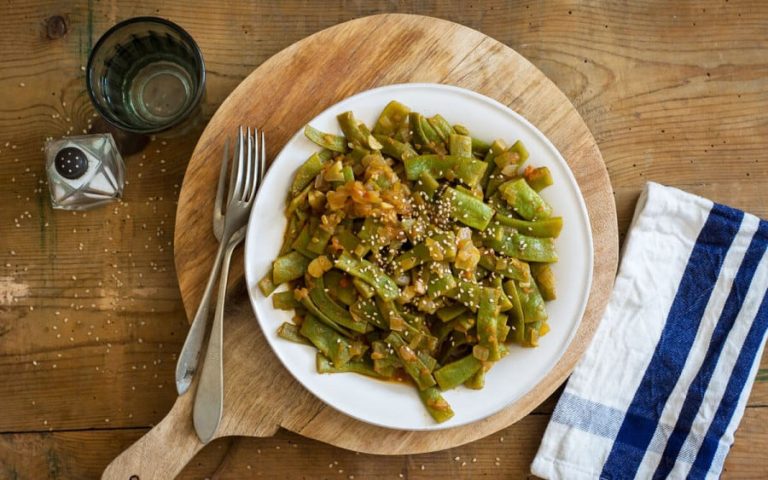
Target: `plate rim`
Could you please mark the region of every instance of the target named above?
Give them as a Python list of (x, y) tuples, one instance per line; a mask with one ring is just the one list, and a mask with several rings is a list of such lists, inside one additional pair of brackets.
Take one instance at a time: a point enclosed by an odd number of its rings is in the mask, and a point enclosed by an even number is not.
[[(342, 98), (327, 107), (305, 122), (285, 143), (273, 159), (261, 183), (263, 184), (280, 170), (271, 168), (282, 155), (287, 147), (303, 135), (304, 126), (333, 109), (342, 102), (346, 102), (384, 90), (391, 91), (413, 88), (431, 88), (448, 91), (468, 96), (502, 110), (506, 114), (510, 115), (532, 131), (546, 147), (555, 152), (556, 159), (565, 167), (564, 171), (572, 185), (576, 187), (578, 208), (585, 221), (588, 254), (586, 273), (586, 281), (583, 287), (585, 295), (581, 297), (578, 309), (578, 319), (565, 339), (563, 348), (558, 355), (550, 360), (550, 364), (546, 370), (531, 388), (521, 393), (516, 399), (497, 408), (489, 410), (480, 417), (449, 425), (439, 423), (411, 428), (403, 428), (376, 422), (340, 408), (325, 399), (303, 381), (300, 375), (289, 368), (279, 350), (273, 344), (272, 338), (266, 333), (266, 327), (258, 315), (255, 296), (262, 295), (257, 285), (259, 278), (252, 278), (248, 263), (251, 241), (248, 239), (254, 235), (251, 219), (257, 215), (257, 208), (251, 210), (244, 246), (244, 273), (249, 304), (264, 337), (271, 349), (282, 365), (301, 386), (326, 406), (332, 408), (341, 414), (369, 425), (397, 431), (431, 432), (465, 427), (487, 419), (512, 406), (538, 387), (542, 382), (559, 364), (571, 348), (573, 341), (581, 327), (592, 292), (594, 278), (595, 260), (594, 241), (590, 216), (582, 191), (569, 163), (548, 136), (517, 111), (493, 98), (469, 89), (449, 84), (429, 82), (408, 82), (383, 85), (361, 91)], [(254, 201), (254, 207), (262, 193), (260, 189)], [(286, 200), (280, 200), (280, 205), (284, 205)]]

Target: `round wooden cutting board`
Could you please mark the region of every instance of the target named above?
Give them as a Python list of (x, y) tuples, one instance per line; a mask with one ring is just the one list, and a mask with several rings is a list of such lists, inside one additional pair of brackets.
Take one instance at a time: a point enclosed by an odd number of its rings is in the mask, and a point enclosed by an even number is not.
[[(618, 259), (618, 239), (615, 206), (609, 178), (594, 138), (568, 99), (544, 74), (512, 49), (476, 31), (454, 23), (428, 17), (392, 14), (372, 16), (341, 24), (315, 34), (278, 53), (255, 70), (227, 98), (204, 131), (191, 158), (180, 196), (175, 231), (176, 267), (185, 308), (191, 319), (197, 307), (217, 245), (211, 229), (211, 215), (224, 140), (241, 124), (265, 128), (269, 159), (274, 158), (289, 138), (309, 120), (329, 106), (353, 94), (382, 85), (413, 82), (445, 83), (467, 88), (495, 99), (526, 117), (548, 137), (567, 160), (577, 180), (588, 209), (594, 243), (594, 272), (589, 301), (578, 331), (564, 357), (532, 391), (502, 411), (482, 421), (466, 426), (431, 432), (398, 431), (372, 426), (338, 413), (305, 390), (280, 363), (265, 340), (242, 288), (236, 289), (229, 303), (225, 325), (224, 366), (225, 376), (224, 415), (217, 436), (271, 436), (281, 427), (308, 437), (356, 451), (380, 454), (406, 454), (446, 449), (487, 436), (519, 420), (549, 396), (566, 379), (587, 346), (599, 322), (612, 287)], [(180, 397), (165, 419), (119, 457), (105, 470), (105, 478), (172, 479), (203, 446), (194, 434), (191, 417), (194, 390)], [(242, 252), (233, 261), (233, 280), (243, 280)]]

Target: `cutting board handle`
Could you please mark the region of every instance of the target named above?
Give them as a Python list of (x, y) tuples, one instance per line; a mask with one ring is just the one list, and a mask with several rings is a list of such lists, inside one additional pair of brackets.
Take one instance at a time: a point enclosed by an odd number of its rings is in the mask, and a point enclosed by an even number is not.
[(189, 462), (204, 446), (195, 433), (192, 421), (192, 412), (194, 400), (194, 391), (189, 391), (184, 395), (178, 397), (170, 412), (153, 428), (110, 463), (102, 475), (102, 480), (166, 480), (175, 478)]

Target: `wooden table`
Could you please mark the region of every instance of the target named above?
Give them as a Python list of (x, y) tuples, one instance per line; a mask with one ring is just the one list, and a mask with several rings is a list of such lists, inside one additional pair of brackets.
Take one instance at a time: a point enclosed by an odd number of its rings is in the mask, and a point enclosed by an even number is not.
[[(46, 139), (100, 128), (84, 90), (84, 68), (91, 45), (112, 23), (136, 15), (161, 15), (183, 25), (201, 45), (208, 67), (208, 87), (202, 117), (208, 119), (228, 93), (256, 66), (281, 49), (314, 32), (352, 18), (385, 11), (425, 14), (445, 18), (475, 28), (511, 46), (543, 70), (572, 100), (598, 141), (614, 186), (621, 233), (625, 232), (640, 188), (648, 180), (660, 181), (768, 218), (768, 40), (768, 3), (742, 1), (674, 3), (557, 2), (319, 2), (271, 1), (258, 3), (162, 1), (153, 6), (123, 2), (4, 2), (0, 11), (0, 310), (0, 479), (96, 478), (109, 461), (163, 417), (174, 401), (173, 368), (187, 328), (173, 267), (172, 240), (176, 201), (187, 160), (203, 125), (181, 136), (155, 138), (140, 152), (127, 158), (128, 180), (124, 202), (86, 213), (52, 211), (45, 183), (41, 147)], [(205, 448), (181, 478), (505, 478), (525, 477), (556, 400), (554, 396), (522, 421), (488, 438), (450, 451), (414, 456), (388, 457), (358, 455), (284, 432), (268, 439), (222, 439)], [(766, 355), (725, 468), (725, 478), (768, 478), (768, 359)]]

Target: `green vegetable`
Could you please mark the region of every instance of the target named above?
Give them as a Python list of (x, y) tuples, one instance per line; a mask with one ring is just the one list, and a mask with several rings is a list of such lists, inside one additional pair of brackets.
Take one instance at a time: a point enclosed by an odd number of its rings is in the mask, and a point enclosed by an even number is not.
[(508, 216), (497, 211), (494, 220), (498, 221), (500, 224), (514, 228), (523, 234), (535, 237), (558, 237), (562, 229), (563, 221), (561, 217), (551, 217), (547, 219), (539, 220), (534, 222), (515, 218)]
[(492, 251), (482, 254), (479, 263), (480, 266), (490, 271), (495, 272), (505, 277), (526, 282), (530, 279), (530, 268), (527, 263), (516, 258), (504, 257), (497, 257)]
[(398, 368), (402, 368), (402, 363), (394, 352), (384, 341), (376, 340), (371, 343), (372, 349), (371, 357), (373, 362), (373, 370), (384, 378), (393, 378)]
[(377, 378), (384, 378), (380, 374), (375, 371), (372, 362), (362, 359), (349, 361), (343, 365), (337, 366), (328, 358), (323, 354), (318, 352), (316, 356), (316, 368), (318, 373), (355, 373)]
[[(438, 114), (428, 119), (427, 120), (428, 124), (432, 127), (439, 137), (444, 144), (449, 144), (451, 135), (455, 133), (451, 125), (440, 115)], [(471, 150), (469, 155), (466, 156), (471, 156)]]
[(454, 134), (450, 134), (449, 141), (449, 149), (450, 155), (462, 158), (472, 158), (472, 140), (469, 136)]
[(484, 241), (486, 245), (494, 249), (497, 253), (526, 261), (533, 262), (553, 263), (557, 261), (558, 257), (555, 251), (553, 238), (541, 238), (531, 237), (517, 233), (513, 230), (502, 227), (496, 227), (494, 228), (489, 228)]
[(449, 306), (445, 307), (437, 311), (437, 315), (439, 319), (443, 322), (448, 322), (456, 318), (467, 311), (466, 307), (460, 304), (456, 304)]
[(419, 185), (423, 191), (427, 193), (430, 198), (434, 197), (435, 193), (439, 190), (440, 185), (438, 181), (430, 173), (430, 172), (425, 170), (420, 173), (419, 178)]
[(488, 351), (488, 356), (484, 360), (496, 361), (500, 358), (498, 346), (497, 323), (496, 317), (498, 313), (498, 305), (499, 291), (494, 288), (484, 287), (480, 289), (479, 305), (477, 319), (477, 324), (478, 346), (485, 347)]
[(258, 286), (260, 290), (264, 296), (268, 296), (272, 294), (277, 287), (273, 281), (273, 271), (271, 268), (264, 277), (258, 282)]
[(312, 236), (311, 231), (312, 227), (308, 221), (302, 229), (299, 234), (291, 245), (291, 248), (298, 252), (302, 255), (309, 259), (315, 258), (319, 254), (309, 251), (307, 247), (309, 246)]
[(435, 387), (429, 387), (419, 391), (419, 396), (426, 408), (429, 414), (439, 423), (445, 422), (454, 416), (454, 413), (450, 406), (442, 396), (439, 390)]
[(400, 160), (404, 160), (408, 158), (417, 156), (418, 154), (410, 144), (400, 142), (393, 138), (384, 135), (374, 134), (374, 137), (382, 146), (381, 152), (389, 156), (396, 158)]
[(459, 280), (457, 283), (459, 287), (450, 295), (472, 311), (476, 311), (478, 307), (478, 299), (481, 294), (481, 287), (479, 284), (463, 280)]
[(471, 187), (477, 185), (482, 178), (488, 166), (485, 162), (468, 157), (461, 157), (450, 155), (437, 155), (429, 154), (406, 158), (404, 162), (406, 175), (408, 180), (418, 180), (423, 172), (429, 172), (435, 179), (452, 178), (456, 178)]
[(534, 280), (525, 285), (518, 283), (518, 292), (523, 313), (525, 319), (525, 323), (532, 323), (547, 320), (548, 317), (544, 303), (544, 300)]
[(481, 368), (471, 376), (468, 380), (464, 382), (464, 386), (468, 388), (478, 390), (484, 388), (485, 382), (485, 369)]
[(392, 347), (402, 363), (405, 370), (415, 382), (421, 391), (436, 384), (436, 382), (429, 369), (416, 354), (397, 333), (393, 332), (385, 339), (386, 343)]
[(297, 300), (295, 300), (293, 291), (288, 291), (278, 292), (273, 294), (272, 298), (273, 308), (280, 310), (293, 310), (301, 305)]
[(372, 286), (366, 283), (359, 278), (353, 278), (352, 282), (354, 287), (355, 287), (361, 297), (365, 299), (369, 299), (375, 295), (375, 291)]
[(385, 137), (390, 137), (395, 135), (405, 122), (406, 124), (410, 110), (407, 106), (393, 100), (386, 105), (379, 117), (373, 129), (373, 133)]
[(315, 285), (309, 291), (309, 296), (313, 303), (322, 314), (326, 318), (332, 322), (348, 329), (354, 332), (363, 333), (367, 332), (367, 323), (356, 319), (350, 314), (349, 310), (336, 303), (326, 292), (323, 277), (315, 279)]
[(434, 265), (441, 268), (438, 269), (433, 269), (433, 274), (427, 286), (427, 293), (430, 298), (436, 298), (451, 293), (457, 286), (456, 280), (452, 274), (449, 266), (444, 263), (438, 263)]
[(306, 246), (306, 250), (315, 254), (320, 255), (324, 253), (325, 249), (333, 234), (333, 232), (321, 226), (315, 229), (310, 240)]
[(299, 328), (295, 325), (290, 323), (285, 322), (278, 327), (277, 334), (282, 338), (300, 344), (311, 345), (310, 341), (300, 334)]
[(382, 315), (376, 303), (373, 299), (366, 299), (360, 298), (350, 306), (350, 314), (359, 322), (367, 322), (376, 327), (383, 330), (387, 330), (389, 327), (387, 320)]
[(310, 261), (298, 252), (294, 251), (279, 257), (273, 263), (273, 269), (272, 273), (274, 285), (279, 285), (303, 276)]
[(434, 376), (437, 383), (443, 391), (449, 390), (463, 383), (472, 377), (476, 372), (482, 368), (482, 362), (470, 354), (463, 358), (448, 364), (435, 371)]
[(352, 357), (352, 345), (348, 339), (340, 335), (326, 325), (320, 322), (313, 315), (307, 315), (305, 318), (299, 331), (301, 335), (309, 340), (322, 354), (331, 359), (336, 367), (341, 367), (347, 363)]
[(549, 264), (545, 263), (531, 263), (531, 271), (534, 279), (544, 300), (549, 301), (556, 299), (556, 291), (554, 274)]
[[(323, 155), (320, 153), (313, 153), (307, 160), (298, 170), (291, 185), (290, 192), (291, 197), (295, 197), (305, 189), (322, 170), (324, 163)], [(329, 154), (327, 158), (331, 158)]]
[(409, 115), (409, 122), (413, 135), (413, 142), (417, 150), (422, 151), (429, 151), (440, 154), (444, 154), (446, 150), (439, 135), (425, 118), (420, 113), (411, 112)]
[(319, 146), (329, 150), (342, 153), (346, 152), (347, 148), (346, 142), (344, 137), (322, 132), (309, 125), (306, 125), (304, 131), (305, 136), (311, 141)]
[(530, 187), (537, 192), (538, 192), (551, 185), (554, 183), (550, 170), (546, 167), (538, 167), (540, 168), (533, 169), (525, 173), (525, 178)]
[(399, 294), (399, 289), (394, 281), (379, 267), (365, 260), (356, 259), (344, 252), (337, 260), (335, 266), (353, 276), (359, 278), (372, 286), (380, 297), (385, 300), (394, 300)]
[(519, 179), (506, 182), (499, 186), (499, 191), (503, 197), (516, 213), (527, 220), (536, 220), (549, 218), (552, 213), (552, 208), (528, 185), (524, 179)]
[(489, 224), (495, 212), (492, 208), (475, 197), (450, 187), (444, 190), (442, 197), (449, 211), (448, 215), (455, 220), (466, 225), (483, 231)]
[(377, 150), (382, 148), (378, 142), (362, 123), (361, 125), (354, 116), (352, 112), (345, 112), (337, 116), (338, 121), (347, 141), (354, 145), (366, 149)]

